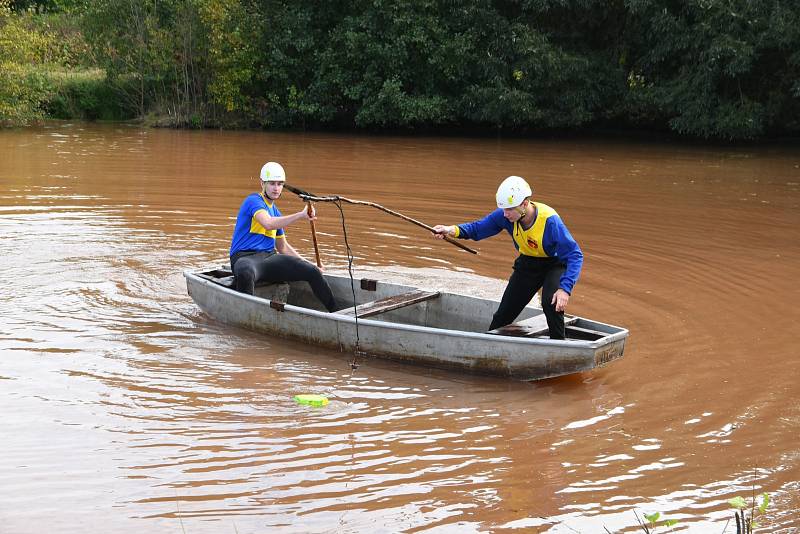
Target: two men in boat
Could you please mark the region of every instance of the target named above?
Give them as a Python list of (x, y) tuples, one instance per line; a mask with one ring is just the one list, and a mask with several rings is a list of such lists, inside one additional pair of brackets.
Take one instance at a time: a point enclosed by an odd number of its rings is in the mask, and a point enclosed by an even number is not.
[(253, 295), (257, 282), (274, 282), (305, 281), (309, 283), (313, 292), (329, 312), (338, 309), (330, 287), (317, 266), (303, 259), (287, 241), (284, 228), (298, 221), (316, 221), (316, 214), (313, 206), (289, 215), (283, 215), (274, 203), (281, 195), (286, 179), (285, 171), (279, 163), (267, 162), (260, 171), (261, 191), (245, 198), (238, 212), (230, 249), (230, 260), (237, 291)]
[(479, 240), (493, 236), (506, 229), (520, 254), (514, 263), (513, 271), (498, 308), (492, 319), (489, 330), (493, 330), (512, 323), (537, 292), (542, 289), (541, 303), (546, 318), (551, 339), (565, 339), (564, 312), (575, 284), (579, 277), (583, 262), (583, 253), (565, 225), (554, 209), (544, 204), (532, 200), (532, 189), (524, 179), (518, 176), (509, 176), (500, 185), (496, 194), (497, 209), (480, 220), (458, 225), (438, 225), (433, 228), (435, 237), (439, 238), (450, 237)]

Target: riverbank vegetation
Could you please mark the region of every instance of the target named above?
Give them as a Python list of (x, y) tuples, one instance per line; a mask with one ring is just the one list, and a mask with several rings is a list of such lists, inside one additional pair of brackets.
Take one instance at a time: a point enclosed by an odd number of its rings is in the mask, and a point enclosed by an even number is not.
[(0, 0), (0, 123), (21, 124), (41, 118), (140, 119), (151, 124), (180, 127), (317, 128), (383, 130), (418, 129), (532, 132), (602, 128), (671, 132), (688, 137), (731, 140), (800, 135), (800, 5), (793, 1), (705, 0), (678, 2), (671, 0), (362, 0), (314, 2), (271, 0)]

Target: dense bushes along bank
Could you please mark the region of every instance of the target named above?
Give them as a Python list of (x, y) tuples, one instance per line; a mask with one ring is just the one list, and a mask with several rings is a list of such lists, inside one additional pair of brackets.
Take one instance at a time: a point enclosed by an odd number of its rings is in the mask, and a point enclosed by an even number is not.
[(263, 0), (71, 0), (16, 1), (0, 0), (0, 122), (18, 123), (44, 116), (112, 119), (137, 117), (175, 126), (362, 128), (370, 130), (468, 127), (519, 132), (604, 126), (676, 132), (687, 136), (716, 139), (747, 139), (800, 133), (800, 5), (796, 1), (686, 0), (365, 0), (310, 2)]

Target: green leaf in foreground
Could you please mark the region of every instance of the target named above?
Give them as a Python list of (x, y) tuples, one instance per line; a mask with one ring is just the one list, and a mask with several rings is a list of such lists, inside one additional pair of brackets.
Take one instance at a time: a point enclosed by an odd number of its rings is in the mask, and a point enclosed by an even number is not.
[(743, 509), (747, 507), (747, 503), (746, 502), (741, 496), (738, 496), (733, 498), (728, 501), (729, 505), (734, 508), (739, 510)]
[(766, 492), (762, 494), (762, 500), (761, 504), (758, 508), (759, 512), (764, 513), (769, 505), (769, 496)]
[(649, 522), (654, 523), (658, 520), (660, 516), (660, 512), (656, 512), (652, 514), (644, 514), (644, 516)]

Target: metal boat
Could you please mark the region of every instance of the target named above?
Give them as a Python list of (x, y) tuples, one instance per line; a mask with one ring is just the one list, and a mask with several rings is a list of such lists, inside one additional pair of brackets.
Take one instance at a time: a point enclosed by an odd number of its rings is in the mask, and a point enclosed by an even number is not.
[(354, 280), (346, 274), (324, 273), (338, 302), (351, 305), (331, 313), (324, 310), (306, 282), (288, 282), (257, 287), (255, 296), (233, 290), (233, 276), (229, 269), (220, 267), (185, 272), (188, 293), (203, 312), (217, 321), (263, 333), (347, 352), (358, 349), (368, 355), (409, 363), (524, 380), (534, 380), (591, 370), (622, 357), (628, 329), (574, 316), (565, 317), (567, 340), (550, 340), (543, 310), (532, 306), (526, 307), (515, 323), (492, 331), (486, 331), (487, 322), (498, 306), (498, 300), (366, 278)]

